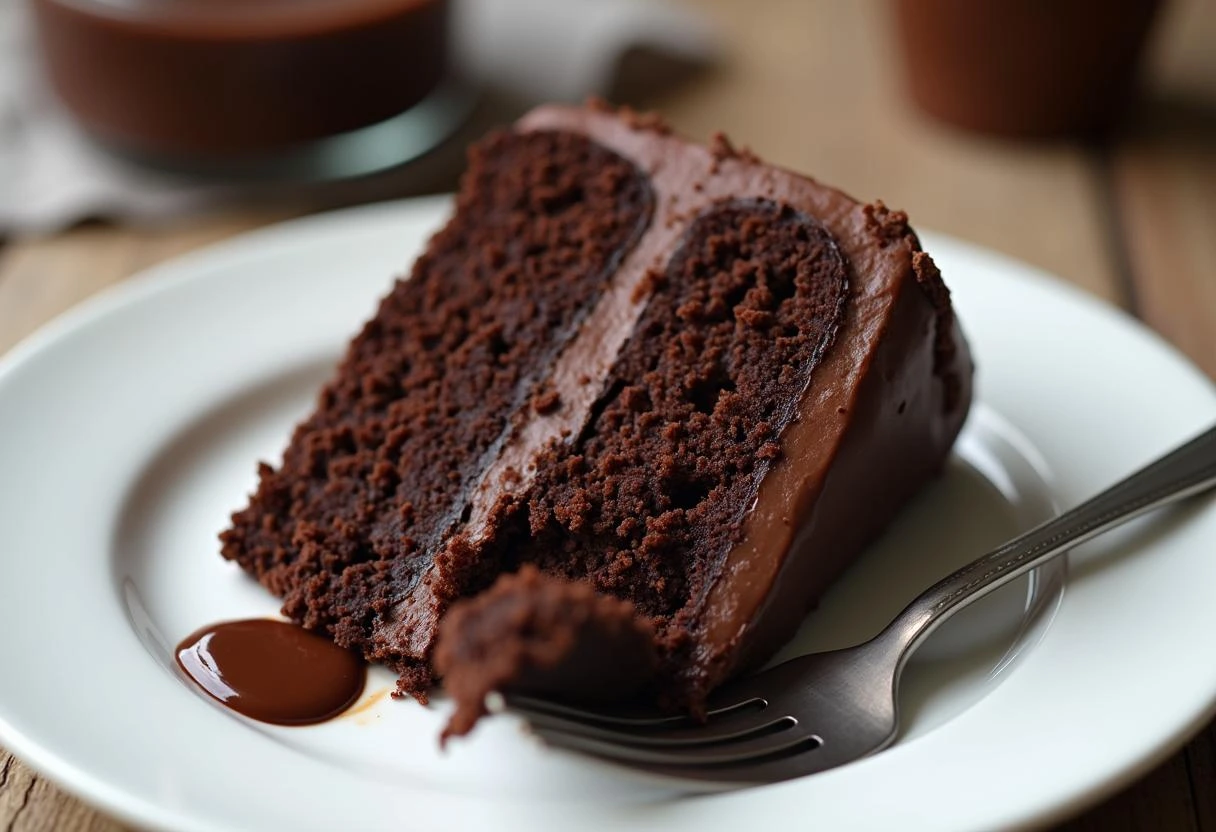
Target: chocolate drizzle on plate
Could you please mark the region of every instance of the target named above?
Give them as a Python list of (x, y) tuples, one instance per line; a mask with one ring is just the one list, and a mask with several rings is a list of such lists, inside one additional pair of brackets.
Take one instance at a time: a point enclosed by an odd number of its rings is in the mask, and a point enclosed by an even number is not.
[(356, 702), (365, 687), (366, 665), (355, 655), (321, 636), (289, 622), (270, 619), (249, 619), (212, 624), (197, 631), (179, 643), (175, 654), (180, 667), (204, 692), (231, 709), (253, 719), (278, 725), (303, 725), (319, 723), (337, 716)]

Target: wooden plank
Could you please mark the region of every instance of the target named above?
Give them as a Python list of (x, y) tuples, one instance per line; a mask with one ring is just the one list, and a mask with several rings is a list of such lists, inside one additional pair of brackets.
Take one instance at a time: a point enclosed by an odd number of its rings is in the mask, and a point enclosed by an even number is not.
[(1148, 100), (1129, 135), (1115, 146), (1112, 155), (1113, 177), (1125, 239), (1129, 269), (1144, 319), (1216, 379), (1216, 47), (1216, 5), (1202, 0), (1176, 0), (1163, 22), (1151, 64)]
[(1212, 724), (1187, 747), (1185, 754), (1190, 775), (1198, 829), (1202, 832), (1216, 832), (1216, 724)]
[(29, 797), (35, 782), (35, 776), (8, 753), (0, 749), (0, 821), (6, 830), (14, 827), (29, 804)]
[(59, 832), (121, 832), (121, 827), (73, 798), (65, 795), (0, 749), (0, 828), (10, 832), (42, 832), (47, 829)]
[(1136, 148), (1121, 153), (1116, 164), (1121, 207), (1125, 216), (1131, 272), (1143, 319), (1198, 364), (1209, 375), (1216, 378), (1216, 197), (1216, 145), (1191, 149), (1177, 147), (1168, 155)]
[(10, 243), (0, 258), (0, 352), (4, 351), (45, 321), (105, 286), (127, 275), (131, 241), (130, 235), (107, 228), (88, 228), (43, 241)]
[(222, 213), (193, 219), (165, 227), (139, 229), (90, 224), (52, 237), (11, 241), (0, 253), (0, 355), (46, 321), (107, 286), (157, 262), (248, 229), (290, 216), (292, 212), (281, 209), (275, 211)]
[(78, 801), (64, 794), (0, 749), (0, 828), (10, 832), (40, 832), (52, 830), (56, 832), (121, 832), (122, 827)]
[(1198, 827), (1191, 795), (1186, 761), (1182, 755), (1176, 755), (1137, 783), (1089, 812), (1057, 828), (1057, 832), (1148, 832), (1152, 830), (1167, 830), (1171, 832), (1197, 832)]

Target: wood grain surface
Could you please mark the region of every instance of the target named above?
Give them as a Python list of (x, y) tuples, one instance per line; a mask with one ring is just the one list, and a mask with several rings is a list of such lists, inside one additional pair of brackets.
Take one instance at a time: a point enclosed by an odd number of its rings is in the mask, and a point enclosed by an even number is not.
[[(1117, 138), (1103, 143), (1019, 143), (962, 133), (919, 116), (902, 96), (899, 61), (883, 0), (698, 0), (695, 4), (720, 26), (725, 54), (718, 65), (661, 85), (650, 75), (624, 83), (620, 92), (638, 105), (659, 108), (680, 131), (702, 139), (719, 128), (771, 161), (814, 175), (865, 199), (877, 198), (908, 211), (917, 226), (947, 232), (1026, 260), (1138, 315), (1212, 376), (1216, 376), (1216, 25), (1216, 2), (1181, 0), (1168, 4), (1150, 55), (1146, 97)], [(0, 353), (70, 306), (152, 264), (233, 234), (299, 214), (304, 207), (279, 203), (221, 210), (151, 228), (91, 224), (46, 238), (0, 240)], [(1174, 830), (1216, 831), (1216, 727), (1210, 726), (1184, 749), (1114, 797), (1057, 828), (1074, 832)], [(122, 827), (66, 795), (0, 748), (0, 832), (118, 830)], [(483, 108), (481, 121), (500, 119), (511, 107)]]

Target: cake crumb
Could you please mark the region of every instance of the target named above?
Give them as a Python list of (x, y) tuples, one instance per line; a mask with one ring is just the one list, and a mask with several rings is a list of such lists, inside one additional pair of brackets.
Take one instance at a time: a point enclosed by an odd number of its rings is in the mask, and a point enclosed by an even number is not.
[(716, 131), (711, 135), (709, 147), (711, 153), (716, 160), (720, 160), (733, 158), (736, 152), (734, 147), (729, 138), (726, 134), (720, 131)]
[(665, 136), (672, 134), (672, 129), (665, 119), (658, 113), (653, 111), (638, 111), (626, 105), (615, 106), (600, 96), (591, 96), (586, 99), (585, 105), (589, 110), (610, 115), (614, 115), (632, 129)]
[(865, 221), (866, 228), (880, 237), (888, 244), (901, 241), (911, 233), (906, 212), (890, 210), (880, 199), (872, 203), (862, 206), (862, 211)]
[(715, 163), (711, 168), (716, 173), (718, 169), (717, 163), (730, 159), (752, 164), (760, 163), (759, 157), (748, 147), (734, 145), (727, 135), (720, 131), (712, 133), (709, 148)]
[(533, 396), (532, 403), (533, 408), (539, 415), (547, 415), (554, 412), (560, 408), (561, 404), (561, 398), (559, 393), (554, 389), (550, 388), (539, 392)]
[(655, 292), (663, 287), (665, 283), (663, 275), (657, 269), (649, 269), (638, 282), (635, 286), (630, 298), (630, 303), (637, 304), (643, 302)]

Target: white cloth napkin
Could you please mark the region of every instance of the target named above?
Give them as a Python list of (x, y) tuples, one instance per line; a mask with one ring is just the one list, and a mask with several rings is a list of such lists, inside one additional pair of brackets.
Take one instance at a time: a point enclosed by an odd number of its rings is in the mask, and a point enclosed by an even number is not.
[[(142, 222), (160, 221), (240, 197), (247, 189), (236, 183), (203, 183), (143, 168), (111, 157), (84, 138), (48, 89), (38, 69), (25, 0), (0, 0), (0, 235), (51, 233), (87, 217)], [(716, 51), (713, 33), (701, 17), (686, 9), (654, 0), (457, 0), (455, 34), (457, 60), (468, 77), (493, 79), (495, 85), (526, 101), (575, 100), (608, 91), (623, 53), (642, 46), (691, 61), (710, 61)]]

